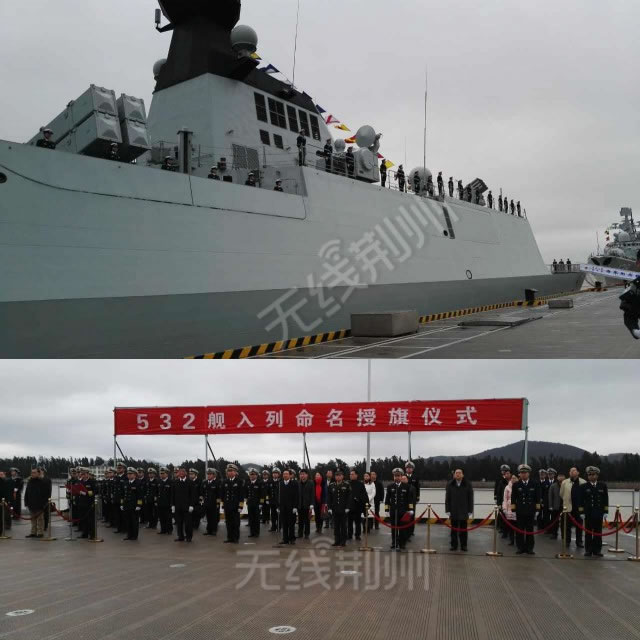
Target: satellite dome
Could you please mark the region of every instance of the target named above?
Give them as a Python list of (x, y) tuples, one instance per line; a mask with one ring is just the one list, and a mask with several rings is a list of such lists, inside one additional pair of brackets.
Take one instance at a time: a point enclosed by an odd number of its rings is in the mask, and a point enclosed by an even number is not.
[(258, 38), (256, 31), (252, 28), (246, 25), (238, 25), (231, 31), (230, 38), (231, 46), (238, 55), (247, 56), (255, 52), (257, 48)]
[(346, 142), (342, 139), (337, 139), (334, 144), (334, 147), (337, 152), (344, 152), (346, 147)]
[(158, 78), (161, 72), (162, 68), (167, 61), (167, 59), (166, 58), (162, 58), (155, 62), (153, 66), (153, 71), (154, 79)]
[(356, 140), (356, 144), (361, 148), (367, 148), (371, 146), (375, 143), (376, 137), (376, 133), (373, 127), (368, 125), (364, 125), (359, 128), (355, 136)]
[(621, 231), (617, 234), (616, 239), (619, 242), (627, 242), (631, 239), (629, 234), (625, 231)]

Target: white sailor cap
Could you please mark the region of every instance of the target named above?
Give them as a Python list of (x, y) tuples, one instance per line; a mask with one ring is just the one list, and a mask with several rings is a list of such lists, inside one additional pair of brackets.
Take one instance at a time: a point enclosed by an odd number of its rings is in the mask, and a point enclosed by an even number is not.
[(217, 475), (217, 470), (214, 468), (207, 468), (206, 471), (207, 474), (212, 474)]
[(193, 473), (197, 475), (198, 473), (198, 471), (194, 468), (190, 468), (189, 471), (189, 473)]
[(272, 473), (281, 473), (280, 469), (277, 467), (273, 467), (272, 469)]
[(230, 464), (227, 465), (226, 470), (229, 471), (231, 470), (238, 471), (238, 467), (235, 465), (230, 463)]
[(586, 469), (586, 473), (589, 474), (594, 474), (598, 475), (600, 474), (600, 470), (598, 467), (594, 466), (588, 466)]
[(411, 461), (407, 461), (405, 465), (405, 469), (410, 468), (415, 469), (415, 466), (413, 462)]
[(249, 475), (257, 475), (257, 473), (258, 473), (256, 469), (252, 467), (252, 468), (249, 469), (248, 472)]
[(504, 464), (500, 466), (500, 471), (503, 472), (510, 471), (510, 467), (511, 466)]
[(404, 470), (402, 468), (396, 467), (398, 468), (394, 468), (392, 472), (393, 475), (400, 475), (404, 474)]
[(134, 473), (132, 474), (137, 474), (137, 470), (136, 469), (132, 467), (128, 467), (127, 470), (127, 474)]
[(520, 464), (518, 467), (518, 471), (519, 473), (524, 471), (529, 472), (531, 471), (531, 467), (529, 465), (525, 464)]
[(162, 473), (168, 473), (168, 468), (163, 466), (162, 465), (159, 469), (159, 472)]
[(151, 467), (147, 469), (147, 473), (149, 474), (153, 474), (155, 475), (157, 473), (155, 468)]

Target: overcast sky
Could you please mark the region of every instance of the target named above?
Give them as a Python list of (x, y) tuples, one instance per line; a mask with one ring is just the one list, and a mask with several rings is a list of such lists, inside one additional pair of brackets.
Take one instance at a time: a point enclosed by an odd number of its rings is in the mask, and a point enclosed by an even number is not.
[[(113, 406), (138, 406), (365, 401), (367, 397), (367, 361), (340, 361), (0, 361), (0, 455), (110, 456), (113, 449)], [(637, 406), (637, 382), (640, 378), (640, 363), (633, 361), (580, 361), (576, 360), (520, 361), (377, 361), (372, 362), (372, 400), (424, 400), (511, 397), (529, 398), (530, 439), (569, 443), (601, 454), (640, 451)], [(243, 462), (268, 463), (276, 459), (301, 459), (301, 438), (297, 435), (228, 435), (209, 438), (216, 454)], [(415, 433), (412, 438), (413, 456), (469, 454), (518, 440), (521, 435), (511, 432), (475, 433)], [(122, 436), (119, 440), (125, 455), (175, 463), (187, 458), (205, 457), (203, 436)], [(309, 435), (307, 439), (312, 464), (337, 456), (350, 463), (365, 456), (365, 435)], [(406, 438), (395, 434), (372, 434), (372, 457), (407, 454)]]
[[(618, 218), (620, 206), (631, 206), (640, 218), (640, 202), (638, 198), (640, 105), (640, 3), (627, 0), (506, 0), (484, 3), (468, 0), (404, 0), (398, 4), (386, 0), (302, 0), (295, 85), (307, 91), (320, 105), (354, 130), (367, 123), (384, 133), (382, 152), (397, 164), (405, 161), (408, 167), (422, 164), (424, 69), (429, 68), (428, 167), (466, 182), (480, 176), (497, 193), (501, 186), (509, 197), (523, 202), (545, 259), (567, 257), (580, 262), (596, 247), (596, 233)], [(61, 0), (57, 1), (0, 2), (0, 138), (23, 142), (93, 83), (144, 98), (148, 106), (153, 88), (152, 65), (167, 53), (171, 34), (156, 34), (153, 23), (154, 0)], [(261, 57), (291, 76), (297, 0), (244, 0), (241, 21), (257, 29)]]

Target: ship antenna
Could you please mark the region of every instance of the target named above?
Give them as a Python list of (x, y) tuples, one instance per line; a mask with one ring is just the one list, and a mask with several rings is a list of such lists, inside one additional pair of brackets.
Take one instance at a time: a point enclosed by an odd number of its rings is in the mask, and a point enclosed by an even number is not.
[(295, 76), (296, 64), (297, 46), (298, 32), (299, 22), (300, 4), (300, 0), (297, 0), (297, 9), (296, 26), (294, 44), (293, 69), (292, 76), (293, 74), (292, 83), (292, 88), (295, 88)]
[(423, 151), (423, 160), (424, 180), (426, 180), (426, 152), (427, 130), (427, 108), (428, 86), (428, 69), (425, 65), (425, 83), (424, 106), (424, 128)]

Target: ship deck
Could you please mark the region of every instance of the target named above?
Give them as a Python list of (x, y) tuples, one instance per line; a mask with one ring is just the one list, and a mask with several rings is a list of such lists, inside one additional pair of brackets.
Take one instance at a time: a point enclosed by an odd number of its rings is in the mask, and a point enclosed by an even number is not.
[[(622, 312), (618, 309), (620, 289), (614, 288), (597, 292), (587, 291), (569, 297), (575, 302), (572, 309), (551, 309), (547, 306), (521, 307), (476, 313), (468, 316), (445, 319), (420, 325), (418, 333), (394, 338), (373, 338), (349, 337), (334, 341), (267, 354), (262, 358), (377, 358), (418, 359), (513, 358), (520, 359), (545, 358), (640, 358), (640, 342), (634, 340), (622, 322)], [(472, 327), (467, 323), (482, 323)]]
[[(86, 640), (159, 639), (273, 638), (273, 627), (289, 626), (296, 629), (289, 637), (324, 640), (331, 638), (382, 640), (399, 637), (510, 640), (514, 637), (536, 639), (561, 637), (565, 640), (640, 638), (640, 563), (626, 561), (634, 546), (633, 536), (622, 535), (620, 544), (626, 553), (612, 554), (604, 547), (605, 558), (555, 559), (561, 545), (543, 535), (536, 537), (536, 556), (515, 557), (513, 548), (498, 541), (503, 558), (486, 557), (494, 539), (490, 526), (471, 532), (468, 553), (449, 552), (447, 531), (443, 525), (432, 526), (432, 545), (438, 552), (434, 555), (416, 553), (424, 545), (426, 525), (419, 525), (406, 553), (388, 552), (389, 534), (384, 528), (370, 536), (370, 544), (381, 549), (368, 554), (348, 545), (344, 552), (324, 551), (314, 532), (311, 541), (282, 549), (273, 548), (277, 535), (263, 531), (256, 544), (249, 545), (243, 521), (240, 545), (223, 545), (224, 523), (215, 539), (195, 534), (192, 545), (174, 543), (170, 537), (143, 530), (137, 542), (127, 542), (101, 526), (102, 544), (63, 540), (68, 530), (57, 517), (53, 542), (23, 539), (29, 529), (27, 522), (13, 526), (11, 540), (0, 540), (2, 562), (0, 566), (0, 638), (8, 640), (49, 640), (76, 637)], [(265, 568), (246, 581), (253, 556)], [(6, 613), (31, 609), (31, 614), (10, 616)]]

